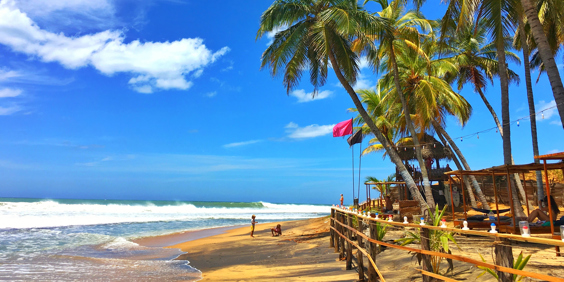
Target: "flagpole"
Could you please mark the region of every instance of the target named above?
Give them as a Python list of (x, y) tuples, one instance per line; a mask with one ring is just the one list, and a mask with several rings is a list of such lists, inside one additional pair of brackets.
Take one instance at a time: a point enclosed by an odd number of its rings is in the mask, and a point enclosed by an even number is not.
[(354, 189), (354, 146), (350, 146), (351, 148), (352, 164), (352, 184), (353, 200), (353, 205), (354, 203), (355, 196)]

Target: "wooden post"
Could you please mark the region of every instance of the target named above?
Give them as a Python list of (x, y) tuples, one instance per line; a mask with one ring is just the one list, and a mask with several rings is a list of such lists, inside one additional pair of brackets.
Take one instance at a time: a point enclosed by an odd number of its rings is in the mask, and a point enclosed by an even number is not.
[[(368, 265), (368, 277), (369, 281), (378, 281), (379, 279), (378, 274), (370, 262)], [(375, 261), (376, 261), (377, 251), (377, 246), (375, 243), (369, 242), (370, 249), (369, 252), (370, 257)], [(374, 225), (375, 223), (369, 221), (369, 237), (372, 239), (376, 239), (377, 237), (376, 235), (377, 231), (375, 226)]]
[(495, 181), (495, 175), (493, 171), (492, 174), (492, 178), (493, 184), (494, 196), (496, 208), (497, 214), (497, 222), (498, 228), (500, 225), (500, 217), (498, 201), (497, 191)]
[[(330, 247), (334, 247), (335, 245), (335, 241), (334, 243), (335, 235), (333, 229), (330, 228)], [(335, 219), (335, 209), (333, 208), (331, 209), (330, 226), (333, 227), (335, 226), (335, 224), (333, 220)]]
[(551, 201), (550, 188), (548, 176), (547, 164), (546, 160), (547, 159), (543, 160), (543, 165), (545, 173), (545, 183), (548, 206), (549, 215), (550, 221), (551, 231), (551, 235), (554, 235), (554, 230), (553, 213)]
[(467, 219), (467, 212), (466, 207), (465, 192), (466, 188), (464, 182), (464, 175), (461, 174), (460, 177), (461, 188), (461, 192), (463, 197), (463, 205), (464, 217), (466, 221)]
[(526, 205), (527, 211), (527, 216), (531, 215), (530, 214), (528, 198), (528, 195), (526, 185), (526, 181), (525, 174), (524, 172), (522, 173), (523, 179), (523, 183), (524, 189), (523, 187), (525, 194)]
[[(362, 252), (358, 251), (357, 250), (358, 269), (359, 277), (359, 281), (364, 281), (364, 269), (363, 256)], [(362, 219), (357, 216), (356, 215), (357, 225), (357, 230), (361, 233), (363, 233), (363, 224)], [(357, 241), (360, 249), (364, 247), (361, 236), (357, 236)]]
[(449, 174), (449, 181), (450, 195), (452, 211), (453, 221), (453, 225), (455, 220), (455, 213), (453, 199), (453, 195), (452, 182), (452, 178)]
[[(339, 248), (340, 236), (334, 232), (334, 243), (333, 248), (334, 246), (334, 252), (337, 253), (339, 252)], [(335, 211), (335, 220), (338, 220), (338, 211)], [(334, 224), (334, 228), (337, 230), (340, 230), (338, 224)]]
[[(513, 259), (514, 261), (511, 244), (509, 240), (504, 238), (498, 238), (498, 241), (495, 241), (495, 249), (496, 265), (502, 266), (504, 267), (513, 268)], [(495, 271), (500, 279), (499, 281), (505, 282), (509, 282), (513, 281), (513, 274), (499, 271)]]
[[(345, 257), (345, 240), (344, 238), (339, 236), (340, 238), (340, 257), (341, 259)], [(341, 213), (340, 216), (340, 222), (344, 224), (345, 224), (346, 220), (344, 213)], [(345, 230), (346, 229), (342, 226), (340, 226), (340, 230), (339, 231), (342, 235), (346, 235)]]
[[(351, 243), (347, 241), (347, 249), (346, 266), (346, 270), (351, 270), (352, 268), (352, 249), (353, 251), (352, 245)], [(352, 216), (349, 214), (347, 214), (347, 224), (349, 227), (353, 227), (352, 220)], [(346, 235), (348, 239), (352, 241), (352, 232), (349, 228), (348, 230), (347, 228), (345, 236)]]
[[(507, 170), (507, 182), (509, 194), (510, 201), (511, 207), (510, 205), (512, 216), (513, 226), (514, 228), (517, 227), (516, 222), (516, 216), (515, 212), (514, 203), (512, 196), (511, 179), (508, 168)], [(498, 227), (499, 229), (499, 226)]]
[[(429, 230), (426, 228), (420, 228), (420, 233), (421, 249), (424, 250), (430, 250), (429, 234)], [(433, 272), (432, 266), (431, 264), (430, 257), (431, 256), (422, 254), (422, 269), (429, 272)], [(424, 275), (423, 276), (423, 280), (424, 282), (428, 282), (432, 281), (432, 277)]]

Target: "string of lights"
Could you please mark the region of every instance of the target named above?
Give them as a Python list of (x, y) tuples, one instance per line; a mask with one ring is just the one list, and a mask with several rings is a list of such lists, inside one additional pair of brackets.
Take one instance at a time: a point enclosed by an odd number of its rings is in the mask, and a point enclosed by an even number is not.
[[(518, 119), (509, 122), (502, 125), (502, 126), (507, 124), (511, 125), (512, 124), (516, 124), (519, 128), (521, 120), (529, 119), (533, 116), (541, 116), (541, 119), (545, 119), (544, 112), (555, 108), (560, 104), (556, 104), (553, 106), (551, 106), (537, 112), (535, 114), (524, 116)], [(466, 139), (476, 136), (477, 140), (481, 137), (479, 135), (483, 133), (487, 133), (495, 130), (496, 133), (498, 133), (498, 126), (493, 127), (489, 128), (472, 133), (465, 135), (457, 137), (451, 138), (454, 140), (460, 140), (461, 142)], [(428, 142), (426, 143), (421, 143), (419, 144), (424, 150), (426, 146), (433, 146), (435, 149), (437, 144), (443, 145), (439, 142)], [(403, 148), (407, 152), (407, 148), (411, 148), (415, 150), (416, 145), (400, 145), (396, 147), (399, 149)]]

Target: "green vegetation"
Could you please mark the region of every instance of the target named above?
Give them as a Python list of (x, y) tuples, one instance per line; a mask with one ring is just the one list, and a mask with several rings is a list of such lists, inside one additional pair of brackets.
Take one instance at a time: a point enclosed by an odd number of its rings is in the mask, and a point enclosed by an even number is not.
[[(430, 250), (438, 252), (450, 253), (449, 248), (449, 242), (451, 242), (458, 247), (457, 243), (453, 236), (455, 232), (451, 232), (439, 230), (429, 230), (429, 240)], [(406, 237), (395, 240), (395, 242), (399, 242), (403, 246), (412, 243), (420, 243), (420, 229), (417, 227), (415, 232), (406, 230)], [(433, 226), (440, 226), (440, 222), (446, 209), (446, 207), (439, 212), (438, 205), (435, 210), (438, 212), (433, 213), (432, 211), (430, 212), (431, 216), (430, 220)], [(432, 268), (434, 273), (439, 273), (441, 262), (445, 259), (442, 257), (432, 256), (430, 257)], [(453, 267), (451, 263), (451, 268)]]
[[(513, 268), (519, 270), (523, 270), (527, 264), (531, 256), (531, 255), (526, 256), (528, 257), (523, 257), (523, 253), (521, 252), (518, 257), (516, 261), (514, 261), (514, 263)], [(499, 277), (495, 271), (489, 268), (481, 266), (477, 266), (484, 271), (476, 278), (478, 278), (482, 276), (487, 273), (491, 275), (497, 279), (495, 280), (501, 281)], [(523, 281), (521, 280), (525, 277), (523, 276), (517, 276), (515, 273), (513, 276), (513, 281)], [(487, 262), (486, 261), (482, 255), (480, 253), (480, 256), (483, 262)]]

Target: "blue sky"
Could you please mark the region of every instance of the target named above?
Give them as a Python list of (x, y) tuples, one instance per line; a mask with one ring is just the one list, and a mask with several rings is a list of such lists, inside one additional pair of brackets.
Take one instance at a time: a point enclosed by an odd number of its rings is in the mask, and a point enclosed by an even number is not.
[[(288, 97), (279, 77), (272, 78), (268, 70), (260, 71), (260, 57), (270, 38), (254, 41), (260, 16), (271, 1), (223, 1), (218, 6), (207, 1), (53, 0), (1, 0), (0, 5), (0, 189), (0, 197), (247, 201), (262, 201), (282, 203), (336, 203), (340, 193), (345, 193), (347, 203), (351, 197), (351, 151), (343, 138), (332, 138), (331, 129), (334, 124), (353, 117), (345, 110), (354, 105), (332, 73), (317, 99), (311, 100), (312, 87), (306, 79)], [(493, 131), (458, 142), (472, 167), (478, 169), (501, 164), (503, 160), (501, 137)], [(452, 119), (446, 128), (453, 137), (466, 135), (495, 126), (493, 120), (477, 94), (469, 88), (462, 91), (473, 107), (473, 116), (463, 129)], [(541, 154), (564, 150), (561, 141), (564, 136), (556, 111), (547, 111), (538, 123)], [(516, 163), (532, 163), (532, 149), (528, 119), (512, 126), (513, 153)], [(528, 115), (522, 66), (510, 65), (522, 78), (522, 84), (510, 86), (511, 120)], [(363, 157), (362, 180), (367, 176), (385, 177), (396, 169), (378, 153)], [(542, 76), (534, 86), (537, 111), (554, 104), (547, 77)], [(427, 18), (438, 18), (445, 7), (437, 1), (428, 1), (423, 10)], [(364, 67), (357, 88), (374, 87), (377, 76), (369, 69)], [(499, 87), (488, 86), (487, 97), (500, 115)], [(354, 150), (358, 162), (358, 144)]]

